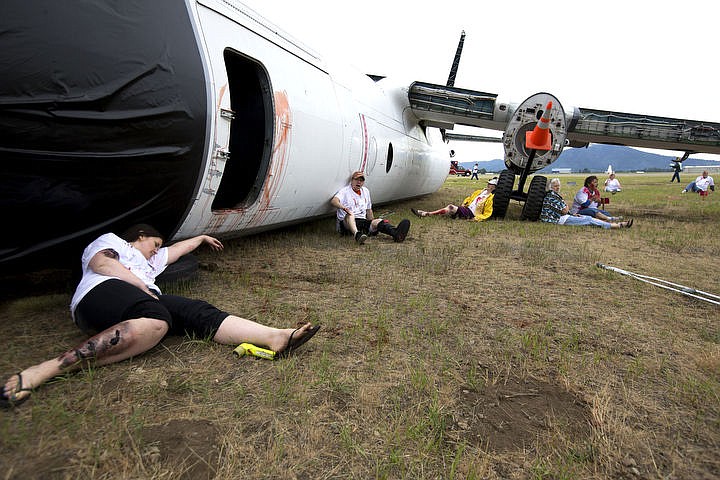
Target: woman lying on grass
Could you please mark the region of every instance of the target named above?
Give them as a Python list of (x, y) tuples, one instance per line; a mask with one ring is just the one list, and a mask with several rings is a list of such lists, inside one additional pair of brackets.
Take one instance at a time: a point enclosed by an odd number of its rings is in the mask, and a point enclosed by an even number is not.
[(264, 346), (284, 357), (310, 339), (321, 327), (306, 323), (297, 328), (277, 329), (226, 313), (203, 301), (170, 295), (162, 295), (154, 280), (166, 267), (205, 243), (215, 250), (223, 250), (222, 242), (212, 237), (203, 235), (184, 240), (167, 247), (162, 247), (163, 239), (160, 233), (150, 225), (136, 225), (124, 233), (122, 238), (110, 233), (101, 236), (86, 247), (82, 257), (83, 276), (71, 301), (71, 312), (76, 325), (86, 332), (101, 332), (57, 357), (32, 366), (10, 377), (0, 391), (0, 406), (7, 408), (16, 406), (28, 399), (32, 391), (53, 377), (79, 369), (91, 361), (97, 366), (118, 362), (143, 353), (155, 346), (168, 334), (187, 334), (200, 338), (211, 338), (220, 344), (235, 345), (245, 342)]
[(572, 225), (579, 226), (588, 225), (600, 227), (608, 229), (625, 228), (630, 228), (633, 224), (633, 220), (617, 223), (608, 222), (587, 215), (573, 214), (568, 214), (569, 208), (560, 194), (561, 181), (557, 178), (553, 178), (550, 182), (549, 189), (544, 198), (540, 218), (544, 222), (565, 225)]
[(448, 216), (451, 218), (459, 218), (467, 220), (480, 221), (486, 220), (492, 216), (493, 211), (494, 191), (498, 181), (497, 176), (489, 180), (486, 188), (482, 190), (476, 190), (470, 196), (466, 197), (460, 206), (450, 204), (443, 208), (433, 211), (425, 211), (411, 208), (412, 213), (419, 217), (424, 217), (438, 215)]

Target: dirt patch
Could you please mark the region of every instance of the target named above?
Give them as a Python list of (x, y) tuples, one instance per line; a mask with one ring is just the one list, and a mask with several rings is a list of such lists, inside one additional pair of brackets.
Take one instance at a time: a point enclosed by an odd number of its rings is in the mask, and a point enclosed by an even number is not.
[(580, 441), (591, 436), (589, 408), (585, 403), (559, 386), (533, 379), (523, 379), (510, 378), (498, 380), (494, 383), (476, 391), (464, 389), (457, 393), (459, 400), (455, 414), (455, 429), (459, 439), (488, 451), (501, 452), (520, 450), (535, 450), (538, 443), (547, 443), (562, 430), (564, 436)]
[(143, 443), (141, 450), (144, 462), (150, 467), (171, 466), (174, 472), (182, 471), (181, 479), (210, 479), (215, 477), (218, 468), (219, 460), (218, 430), (212, 422), (203, 420), (187, 420), (181, 419), (171, 421), (163, 425), (145, 427), (142, 432)]
[(22, 480), (50, 480), (67, 478), (67, 474), (68, 466), (74, 463), (75, 453), (67, 450), (54, 453), (47, 456), (38, 456), (31, 459), (25, 459), (25, 462), (18, 462), (15, 466), (9, 465), (5, 465), (3, 469), (3, 478)]

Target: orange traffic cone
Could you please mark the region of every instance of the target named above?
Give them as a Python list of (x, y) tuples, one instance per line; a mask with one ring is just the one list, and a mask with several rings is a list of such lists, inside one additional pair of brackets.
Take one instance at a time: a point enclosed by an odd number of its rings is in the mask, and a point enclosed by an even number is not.
[(552, 148), (551, 144), (552, 142), (549, 128), (550, 118), (550, 114), (552, 107), (552, 101), (548, 101), (546, 108), (534, 129), (531, 131), (526, 132), (526, 148), (540, 150), (548, 151)]

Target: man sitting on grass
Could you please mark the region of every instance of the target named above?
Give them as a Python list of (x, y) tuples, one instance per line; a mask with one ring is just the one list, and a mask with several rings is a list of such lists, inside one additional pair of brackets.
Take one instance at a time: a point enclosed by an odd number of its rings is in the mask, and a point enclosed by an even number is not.
[(380, 232), (391, 236), (395, 242), (404, 242), (410, 227), (410, 220), (404, 219), (395, 227), (387, 220), (374, 218), (369, 189), (364, 186), (365, 178), (363, 171), (356, 171), (351, 176), (350, 183), (338, 191), (331, 199), (331, 203), (337, 210), (336, 223), (337, 229), (342, 235), (351, 234), (358, 244), (362, 245), (368, 237), (376, 235)]
[(692, 182), (685, 187), (682, 191), (683, 194), (689, 191), (696, 192), (707, 192), (709, 189), (714, 192), (714, 182), (713, 178), (709, 175), (707, 170), (706, 170)]
[(619, 181), (616, 177), (614, 173), (610, 173), (608, 179), (606, 179), (604, 184), (605, 186), (604, 190), (613, 194), (622, 191), (622, 187)]

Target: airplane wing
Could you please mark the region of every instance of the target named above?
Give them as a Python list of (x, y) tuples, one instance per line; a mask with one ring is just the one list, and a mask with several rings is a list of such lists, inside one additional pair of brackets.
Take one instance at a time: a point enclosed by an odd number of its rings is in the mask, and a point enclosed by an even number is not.
[[(585, 146), (590, 143), (599, 143), (658, 149), (687, 151), (685, 152), (720, 154), (720, 123), (683, 119), (573, 107), (564, 107), (566, 130), (564, 134), (566, 146)], [(415, 82), (410, 87), (408, 94), (413, 111), (426, 125), (449, 128), (456, 124), (481, 128), (505, 131), (522, 104), (497, 102), (497, 94), (421, 82)], [(457, 137), (461, 140), (485, 140)], [(530, 123), (533, 127), (536, 119)]]

